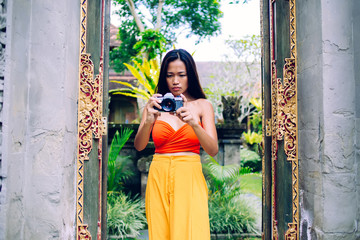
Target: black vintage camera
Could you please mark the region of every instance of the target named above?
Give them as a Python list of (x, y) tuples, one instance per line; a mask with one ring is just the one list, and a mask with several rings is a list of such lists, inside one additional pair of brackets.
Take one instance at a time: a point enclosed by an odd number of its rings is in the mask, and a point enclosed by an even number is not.
[(154, 107), (156, 109), (163, 112), (174, 112), (178, 109), (183, 106), (183, 100), (181, 96), (179, 96), (175, 97), (172, 93), (167, 93), (162, 97), (158, 97), (156, 98), (161, 100), (160, 107), (161, 105), (161, 109)]

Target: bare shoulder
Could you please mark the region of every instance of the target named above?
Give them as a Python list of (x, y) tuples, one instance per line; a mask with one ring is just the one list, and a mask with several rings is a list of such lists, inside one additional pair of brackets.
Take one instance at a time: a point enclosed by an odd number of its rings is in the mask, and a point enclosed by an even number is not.
[(197, 106), (202, 109), (206, 110), (213, 109), (211, 102), (209, 100), (201, 98), (202, 99), (198, 99), (195, 101)]
[(198, 99), (194, 101), (193, 102), (193, 106), (196, 110), (196, 112), (198, 112), (200, 118), (205, 115), (208, 115), (214, 111), (212, 106), (211, 102), (206, 99)]

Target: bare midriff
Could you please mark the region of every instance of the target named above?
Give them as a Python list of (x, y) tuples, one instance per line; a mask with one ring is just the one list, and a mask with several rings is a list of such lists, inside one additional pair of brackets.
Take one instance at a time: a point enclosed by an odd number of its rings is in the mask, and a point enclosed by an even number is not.
[(167, 155), (174, 156), (189, 155), (199, 155), (199, 154), (192, 152), (176, 152), (174, 153), (155, 153), (155, 155)]

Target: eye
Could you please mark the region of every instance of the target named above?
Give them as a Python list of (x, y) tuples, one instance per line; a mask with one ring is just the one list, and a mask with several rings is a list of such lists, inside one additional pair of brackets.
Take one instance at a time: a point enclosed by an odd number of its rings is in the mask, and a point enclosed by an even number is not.
[(186, 74), (180, 74), (180, 77), (186, 77)]
[(170, 74), (169, 74), (165, 76), (168, 78), (172, 78), (174, 76)]

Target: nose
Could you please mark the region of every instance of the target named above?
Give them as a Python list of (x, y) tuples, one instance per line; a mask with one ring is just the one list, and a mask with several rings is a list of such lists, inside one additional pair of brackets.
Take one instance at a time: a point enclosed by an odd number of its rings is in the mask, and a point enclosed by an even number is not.
[(174, 76), (173, 81), (174, 86), (175, 85), (179, 84), (179, 77), (178, 76)]

